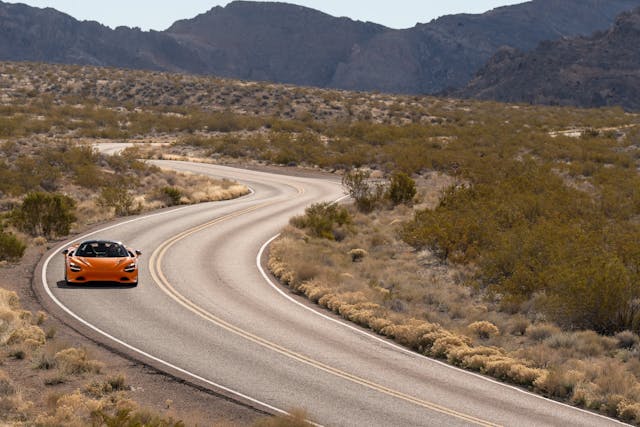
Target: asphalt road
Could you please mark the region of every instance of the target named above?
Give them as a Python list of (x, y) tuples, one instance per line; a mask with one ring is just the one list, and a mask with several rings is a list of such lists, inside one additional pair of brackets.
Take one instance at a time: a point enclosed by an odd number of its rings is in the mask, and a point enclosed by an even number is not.
[(269, 411), (304, 408), (315, 423), (331, 426), (435, 426), (481, 425), (554, 426), (594, 426), (620, 424), (607, 418), (566, 406), (414, 354), (339, 320), (323, 310), (312, 307), (266, 280), (256, 261), (263, 245), (283, 227), (291, 216), (302, 212), (312, 202), (336, 199), (344, 194), (338, 183), (324, 180), (278, 175), (200, 164), (157, 162), (165, 167), (240, 180), (254, 189), (251, 195), (232, 201), (183, 207), (129, 220), (96, 232), (91, 237), (121, 240), (143, 252), (140, 285), (136, 288), (63, 286), (63, 258), (59, 247), (44, 259), (41, 288), (48, 299), (64, 307), (79, 327), (92, 330), (94, 335), (107, 344), (187, 378)]

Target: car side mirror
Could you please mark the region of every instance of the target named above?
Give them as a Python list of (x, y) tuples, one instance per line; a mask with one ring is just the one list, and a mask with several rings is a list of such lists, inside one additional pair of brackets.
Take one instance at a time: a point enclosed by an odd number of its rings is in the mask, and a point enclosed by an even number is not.
[(63, 255), (67, 255), (69, 252), (69, 250), (67, 249), (63, 250), (62, 253)]
[(135, 251), (136, 255), (140, 256), (141, 254), (142, 256), (142, 251), (138, 250)]

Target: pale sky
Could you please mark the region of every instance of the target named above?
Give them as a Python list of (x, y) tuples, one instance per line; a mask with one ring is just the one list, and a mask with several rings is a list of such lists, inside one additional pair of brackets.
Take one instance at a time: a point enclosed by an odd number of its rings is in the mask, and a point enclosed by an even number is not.
[[(114, 28), (121, 25), (132, 27), (136, 26), (146, 30), (163, 30), (179, 19), (191, 18), (216, 6), (224, 6), (231, 1), (206, 0), (29, 0), (10, 0), (6, 3), (23, 3), (37, 7), (51, 7), (68, 14), (79, 20), (93, 20)], [(496, 7), (524, 2), (524, 0), (291, 0), (286, 2), (310, 7), (335, 16), (346, 16), (355, 20), (370, 21), (393, 28), (409, 28), (419, 22), (424, 23), (443, 15), (459, 13), (481, 13)]]

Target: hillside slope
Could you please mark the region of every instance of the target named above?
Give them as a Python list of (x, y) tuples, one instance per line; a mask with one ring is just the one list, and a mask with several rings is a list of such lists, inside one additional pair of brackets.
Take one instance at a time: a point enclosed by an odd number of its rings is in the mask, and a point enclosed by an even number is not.
[(494, 57), (470, 84), (456, 94), (466, 97), (514, 102), (595, 107), (618, 105), (634, 110), (640, 110), (640, 53), (637, 48), (640, 38), (640, 8), (632, 12), (622, 14), (611, 29), (588, 38), (573, 38), (543, 43), (534, 50), (528, 53), (505, 49)]
[(446, 16), (425, 24), (420, 24), (411, 29), (386, 32), (375, 37), (366, 46), (355, 50), (347, 63), (341, 64), (332, 83), (333, 87), (363, 90), (379, 90), (408, 93), (436, 93), (448, 88), (463, 87), (485, 63), (494, 54), (502, 47), (507, 46), (522, 50), (532, 49), (544, 40), (554, 40), (569, 36), (588, 35), (598, 30), (605, 30), (612, 24), (619, 13), (640, 6), (640, 2), (633, 0), (535, 0), (517, 5), (498, 8), (480, 15), (463, 14)]

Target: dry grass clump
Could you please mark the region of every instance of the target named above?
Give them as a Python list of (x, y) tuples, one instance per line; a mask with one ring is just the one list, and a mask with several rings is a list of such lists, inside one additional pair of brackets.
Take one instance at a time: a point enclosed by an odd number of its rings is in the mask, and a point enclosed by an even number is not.
[(531, 325), (526, 329), (525, 333), (527, 337), (534, 341), (542, 341), (556, 334), (560, 333), (560, 328), (555, 325), (548, 323), (541, 323), (539, 324)]
[(492, 323), (488, 321), (478, 321), (471, 323), (468, 327), (471, 332), (477, 336), (483, 339), (487, 339), (493, 336), (499, 335), (500, 332), (497, 326)]
[(351, 258), (352, 262), (361, 262), (368, 254), (366, 250), (360, 248), (351, 249), (348, 253)]
[(11, 346), (20, 346), (24, 349), (34, 350), (45, 343), (45, 333), (40, 327), (32, 323), (41, 323), (41, 316), (34, 317), (31, 312), (20, 309), (19, 299), (16, 293), (12, 291), (8, 291), (0, 288), (0, 345)]
[(190, 204), (215, 201), (227, 200), (243, 196), (249, 193), (249, 189), (244, 185), (225, 179), (213, 179), (205, 176), (188, 173), (180, 173), (169, 171), (164, 171), (164, 176), (149, 177), (144, 183), (150, 188), (149, 194), (145, 197), (145, 206), (161, 207), (182, 204)]
[(126, 391), (130, 389), (126, 382), (126, 377), (122, 374), (110, 376), (103, 381), (94, 380), (85, 386), (84, 391), (89, 395), (96, 398), (101, 398), (113, 392)]
[(8, 422), (12, 424), (26, 421), (26, 412), (31, 408), (31, 403), (25, 400), (15, 384), (4, 371), (0, 370), (0, 423), (3, 421)]
[(61, 373), (71, 375), (77, 375), (87, 373), (100, 373), (104, 366), (104, 364), (98, 361), (90, 359), (87, 353), (86, 349), (73, 347), (58, 351), (54, 357), (56, 364)]

